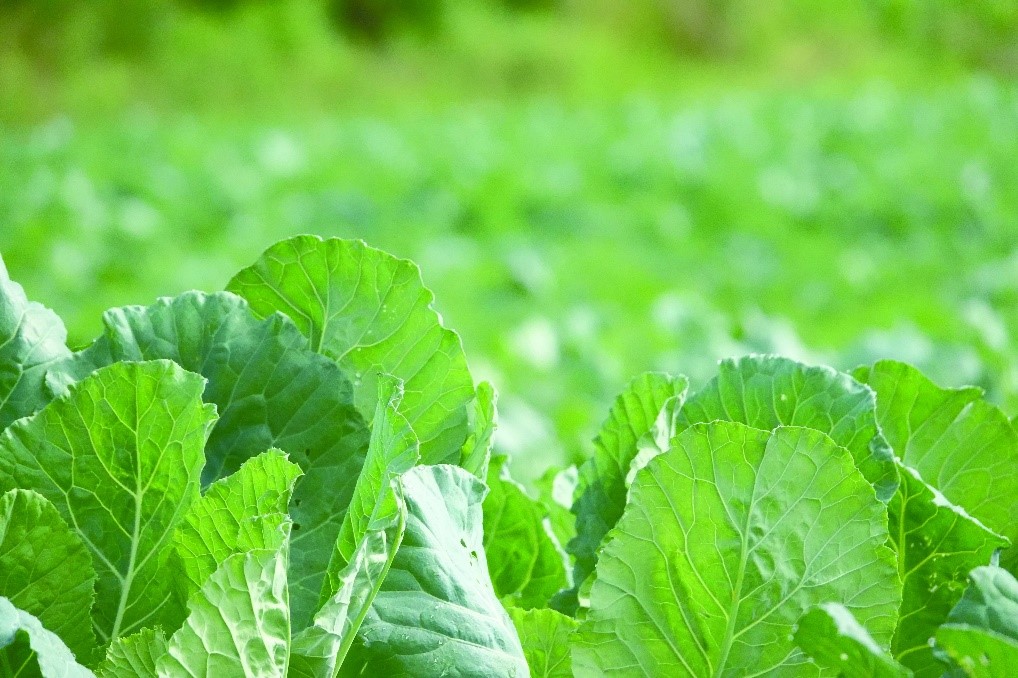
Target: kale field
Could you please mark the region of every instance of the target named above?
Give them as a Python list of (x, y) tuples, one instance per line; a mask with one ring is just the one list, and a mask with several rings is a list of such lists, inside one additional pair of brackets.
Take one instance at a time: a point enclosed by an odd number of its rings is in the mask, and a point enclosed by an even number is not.
[(1018, 674), (1018, 4), (994, 1), (626, 0), (0, 0), (0, 678), (755, 678), (1012, 678)]
[(884, 356), (914, 363), (946, 386), (979, 385), (1008, 412), (1018, 412), (1018, 367), (1013, 336), (1018, 320), (1018, 258), (1015, 217), (1018, 212), (1018, 89), (975, 78), (920, 95), (877, 83), (848, 95), (736, 92), (698, 103), (637, 99), (612, 105), (569, 106), (552, 102), (478, 106), (375, 118), (323, 118), (283, 126), (241, 125), (136, 114), (106, 125), (80, 124), (60, 118), (0, 137), (0, 247), (15, 278), (65, 319), (73, 346), (97, 334), (104, 309), (194, 289), (222, 289), (232, 273), (279, 238), (304, 233), (359, 239), (419, 263), (438, 309), (462, 337), (473, 371), (498, 384), (503, 399), (500, 443), (530, 480), (551, 464), (583, 460), (603, 411), (632, 374), (650, 369), (687, 374), (697, 385), (713, 376), (717, 359), (753, 352), (776, 353), (846, 369)]

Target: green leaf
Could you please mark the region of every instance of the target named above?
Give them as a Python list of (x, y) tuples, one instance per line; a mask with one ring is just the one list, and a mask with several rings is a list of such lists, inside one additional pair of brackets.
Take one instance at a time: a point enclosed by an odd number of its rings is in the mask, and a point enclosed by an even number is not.
[(401, 478), (408, 512), (405, 536), (381, 588), (361, 628), (358, 656), (366, 674), (397, 677), (433, 675), (526, 676), (527, 667), (514, 626), (495, 594), (489, 578), (482, 541), (481, 505), (485, 490), (482, 482), (458, 466), (417, 466)]
[(356, 241), (300, 236), (275, 244), (252, 266), (240, 271), (227, 287), (247, 299), (255, 313), (263, 317), (278, 311), (288, 315), (310, 339), (312, 348), (338, 362), (354, 380), (355, 401), (366, 418), (374, 413), (378, 374), (390, 374), (404, 381), (406, 389), (402, 410), (419, 438), (423, 463), (458, 463), (466, 434), (466, 407), (475, 392), (458, 335), (442, 326), (439, 315), (432, 307), (433, 295), (423, 284), (417, 266)]
[(893, 454), (879, 434), (874, 412), (875, 400), (873, 392), (847, 375), (826, 367), (808, 366), (789, 359), (771, 356), (748, 356), (735, 360), (720, 361), (718, 376), (688, 400), (678, 415), (678, 431), (693, 424), (716, 420), (737, 421), (766, 431), (781, 425), (802, 426), (825, 432), (839, 445), (849, 450), (863, 476), (873, 484), (879, 499), (886, 502), (892, 497), (898, 483)]
[(565, 469), (554, 467), (549, 468), (535, 483), (541, 501), (547, 511), (551, 529), (558, 547), (561, 548), (572, 540), (576, 536), (575, 517), (570, 510), (573, 504), (578, 478), (578, 470), (576, 466), (571, 466)]
[(157, 678), (156, 664), (159, 658), (167, 653), (168, 643), (161, 629), (147, 628), (135, 634), (118, 638), (110, 645), (105, 658), (98, 668), (98, 675), (102, 678)]
[(322, 606), (315, 616), (314, 623), (295, 638), (291, 675), (331, 678), (344, 662), (364, 618), (382, 584), (402, 539), (406, 522), (406, 506), (396, 489), (399, 477), (415, 465), (419, 458), (419, 446), (415, 434), (398, 408), (403, 397), (402, 382), (385, 374), (379, 381), (379, 395), (368, 454), (355, 488), (354, 497), (340, 532), (322, 591)]
[(550, 598), (568, 584), (564, 554), (554, 540), (544, 506), (527, 495), (525, 489), (510, 477), (506, 456), (493, 457), (488, 477), (489, 492), (483, 503), (484, 548), (494, 589), (505, 604), (525, 609), (546, 607)]
[(34, 675), (43, 678), (95, 678), (93, 673), (76, 662), (73, 655), (57, 635), (46, 629), (37, 618), (17, 608), (6, 597), (0, 597), (0, 674), (13, 677)]
[(326, 601), (315, 617), (314, 624), (303, 631), (294, 639), (289, 676), (293, 678), (332, 678), (344, 666), (360, 627), (386, 576), (403, 537), (406, 523), (406, 508), (401, 497), (397, 497), (397, 512), (390, 516), (388, 525), (375, 520), (370, 530), (366, 532), (347, 565), (335, 575), (337, 592)]
[(492, 451), (494, 434), (497, 427), (497, 393), (488, 381), (478, 384), (471, 425), (471, 431), (462, 449), (460, 466), (464, 468), (483, 480), (487, 477), (487, 471)]
[(0, 437), (0, 490), (30, 487), (48, 499), (89, 547), (97, 576), (93, 624), (102, 643), (146, 626), (179, 620), (171, 579), (164, 568), (172, 550), (171, 533), (197, 498), (204, 443), (215, 418), (214, 407), (201, 402), (204, 379), (168, 361), (120, 363), (97, 371), (32, 417), (15, 422)]
[(842, 605), (834, 603), (825, 603), (807, 612), (799, 622), (794, 635), (797, 645), (821, 667), (844, 678), (907, 678), (913, 675), (911, 671), (897, 663), (887, 653), (858, 622), (849, 610)]
[(1013, 678), (1015, 669), (1018, 664), (1018, 641), (994, 633), (981, 628), (960, 624), (943, 625), (936, 634), (937, 643), (963, 674), (972, 678)]
[(289, 462), (280, 450), (270, 450), (245, 462), (235, 473), (212, 484), (204, 495), (194, 504), (174, 533), (174, 545), (182, 567), (182, 576), (178, 580), (184, 587), (185, 599), (200, 589), (209, 577), (231, 555), (259, 549), (273, 549), (278, 547), (279, 526), (285, 516), (294, 484), (301, 474), (299, 467)]
[(305, 471), (294, 491), (291, 514), (295, 522), (291, 578), (295, 626), (307, 625), (316, 607), (323, 577), (369, 441), (367, 426), (353, 404), (353, 388), (342, 371), (332, 360), (311, 351), (306, 338), (290, 320), (277, 313), (259, 321), (242, 298), (227, 292), (211, 294), (189, 292), (176, 297), (161, 299), (151, 306), (112, 309), (104, 315), (105, 332), (91, 346), (53, 368), (48, 381), (56, 392), (100, 366), (126, 360), (168, 359), (209, 379), (203, 398), (217, 406), (220, 416), (206, 444), (207, 462), (203, 471), (204, 485), (235, 472), (244, 461), (274, 446), (285, 451)]
[(990, 677), (1011, 678), (1018, 663), (1018, 581), (1007, 571), (998, 567), (989, 566), (977, 568), (970, 573), (970, 585), (949, 616), (949, 621), (939, 629), (936, 636), (937, 644), (964, 673), (975, 678)]
[(0, 431), (17, 419), (32, 414), (50, 401), (44, 387), (45, 372), (51, 363), (70, 354), (66, 344), (66, 331), (62, 322), (54, 312), (37, 303), (28, 300), (22, 287), (11, 280), (4, 263), (0, 257)]
[[(855, 376), (876, 390), (878, 420), (885, 437), (905, 464), (916, 469), (925, 481), (991, 529), (1015, 542), (1018, 538), (1018, 462), (1018, 434), (1002, 412), (982, 399), (982, 391), (975, 388), (941, 389), (911, 366), (891, 361), (883, 361), (856, 371)], [(1010, 549), (1001, 556), (1004, 566), (1018, 572), (1018, 549)]]
[(356, 483), (352, 499), (338, 537), (321, 594), (321, 603), (331, 597), (338, 589), (335, 575), (352, 561), (353, 553), (359, 546), (366, 533), (383, 525), (390, 525), (398, 511), (397, 498), (392, 488), (392, 481), (413, 467), (420, 459), (419, 443), (414, 431), (399, 409), (404, 396), (404, 389), (401, 381), (389, 375), (382, 375), (377, 383), (378, 397), (367, 458)]
[(90, 554), (79, 536), (70, 529), (52, 504), (36, 492), (28, 490), (11, 490), (0, 497), (0, 594), (21, 610), (33, 615), (48, 629), (59, 636), (82, 663), (90, 664), (96, 643), (91, 624), (90, 613), (94, 599), (95, 572)]
[(284, 676), (288, 666), (291, 634), (287, 584), (288, 523), (281, 526), (278, 549), (259, 549), (229, 556), (188, 602), (189, 614), (184, 624), (169, 640), (166, 654), (160, 656), (156, 663), (159, 676), (190, 678), (197, 676)]
[(943, 673), (943, 666), (935, 657), (929, 642), (962, 595), (971, 569), (989, 563), (995, 551), (1007, 544), (1006, 540), (989, 530), (924, 482), (914, 469), (902, 467), (900, 488), (889, 505), (889, 532), (898, 557), (898, 571), (903, 583), (903, 596), (899, 622), (891, 644), (893, 655), (920, 676), (936, 677)]
[(675, 438), (669, 451), (655, 458), (634, 478), (626, 511), (603, 548), (590, 594), (590, 611), (580, 628), (572, 656), (577, 676), (646, 674), (677, 676), (763, 675), (780, 670), (783, 675), (816, 675), (817, 670), (793, 644), (792, 628), (806, 610), (825, 601), (846, 605), (881, 644), (890, 641), (902, 595), (892, 552), (887, 547), (886, 510), (855, 466), (850, 453), (816, 430), (782, 426), (769, 433), (736, 423), (720, 421), (692, 426)]
[[(646, 373), (633, 380), (616, 400), (595, 442), (595, 454), (580, 467), (575, 503), (572, 510), (576, 517), (576, 537), (567, 544), (567, 551), (575, 557), (574, 581), (577, 588), (594, 572), (599, 549), (605, 536), (621, 517), (625, 506), (630, 468), (639, 453), (641, 439), (656, 426), (660, 415), (665, 424), (662, 436), (665, 442), (672, 437), (671, 420), (675, 411), (680, 408), (688, 386), (686, 378), (659, 373)], [(570, 612), (576, 611), (575, 588), (569, 601), (563, 601), (558, 609)]]
[(518, 633), (532, 678), (572, 678), (573, 674), (570, 653), (570, 640), (578, 625), (575, 620), (551, 609), (541, 609), (523, 610), (511, 607), (508, 611)]

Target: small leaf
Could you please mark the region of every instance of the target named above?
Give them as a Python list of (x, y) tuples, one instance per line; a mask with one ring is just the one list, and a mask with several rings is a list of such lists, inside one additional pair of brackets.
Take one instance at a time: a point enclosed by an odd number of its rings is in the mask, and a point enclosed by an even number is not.
[(937, 644), (965, 674), (974, 678), (1011, 678), (1018, 663), (1018, 581), (1006, 570), (992, 565), (974, 569), (970, 575), (970, 584), (960, 601), (951, 612), (948, 623), (940, 627), (936, 635)]
[(519, 635), (532, 678), (572, 678), (573, 674), (570, 653), (570, 640), (578, 625), (575, 620), (551, 609), (542, 609), (522, 610), (518, 608), (509, 608), (509, 613)]
[(939, 677), (943, 672), (943, 666), (934, 656), (930, 640), (963, 594), (969, 573), (973, 568), (990, 562), (995, 551), (1007, 545), (1007, 540), (988, 529), (926, 484), (914, 469), (902, 467), (900, 487), (889, 505), (889, 529), (892, 542), (898, 554), (898, 571), (903, 583), (903, 596), (899, 622), (891, 644), (894, 656), (920, 676)]
[(497, 427), (497, 393), (489, 382), (483, 382), (478, 385), (471, 424), (471, 431), (463, 447), (461, 457), (460, 466), (464, 468), (483, 480), (487, 477), (487, 470), (492, 451), (494, 434)]
[(575, 557), (574, 574), (574, 589), (557, 602), (558, 610), (575, 613), (577, 590), (594, 571), (600, 547), (605, 536), (621, 517), (626, 502), (627, 480), (631, 466), (640, 451), (640, 440), (655, 428), (660, 416), (666, 425), (662, 435), (665, 445), (674, 432), (670, 422), (683, 401), (688, 385), (686, 378), (659, 373), (647, 373), (633, 380), (616, 400), (595, 442), (595, 452), (580, 469), (575, 501), (572, 510), (576, 517), (576, 537), (567, 544), (567, 551)]
[(505, 604), (525, 609), (546, 607), (551, 597), (568, 584), (565, 557), (554, 540), (543, 504), (529, 497), (524, 488), (513, 480), (509, 474), (506, 456), (494, 457), (488, 473), (489, 492), (483, 503), (484, 519), (484, 545), (490, 574), (496, 592)]
[(147, 628), (137, 633), (116, 639), (107, 650), (106, 657), (99, 667), (98, 674), (101, 678), (157, 678), (156, 664), (159, 658), (167, 653), (167, 640), (161, 629)]
[(278, 547), (279, 516), (285, 515), (294, 484), (301, 474), (299, 467), (289, 462), (279, 450), (270, 450), (247, 461), (235, 473), (212, 484), (204, 495), (191, 508), (175, 531), (173, 541), (183, 569), (181, 582), (185, 599), (200, 589), (211, 574), (231, 555), (259, 549), (273, 549)]
[(386, 374), (378, 381), (379, 395), (368, 454), (355, 487), (354, 497), (337, 540), (322, 592), (322, 602), (312, 624), (295, 638), (291, 675), (312, 678), (331, 678), (344, 663), (362, 622), (383, 582), (403, 537), (406, 521), (406, 506), (398, 490), (399, 477), (419, 460), (419, 446), (414, 432), (398, 409), (403, 395), (402, 382)]
[(913, 673), (899, 664), (886, 652), (858, 622), (849, 610), (842, 605), (834, 603), (820, 605), (806, 613), (799, 622), (795, 634), (795, 641), (804, 652), (816, 661), (818, 665), (834, 674), (847, 678), (909, 678)]

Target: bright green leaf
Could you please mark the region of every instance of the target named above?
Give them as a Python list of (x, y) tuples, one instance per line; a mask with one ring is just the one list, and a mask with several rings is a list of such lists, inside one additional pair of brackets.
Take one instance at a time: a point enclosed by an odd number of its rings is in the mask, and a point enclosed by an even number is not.
[(551, 609), (540, 609), (524, 610), (510, 607), (509, 613), (519, 635), (532, 678), (572, 678), (573, 674), (570, 653), (570, 640), (578, 625), (575, 620)]
[[(885, 437), (905, 464), (916, 469), (926, 482), (991, 529), (1015, 542), (1018, 538), (1018, 445), (1018, 434), (1002, 412), (982, 398), (982, 391), (976, 388), (941, 389), (911, 366), (891, 361), (881, 361), (871, 367), (858, 369), (854, 375), (876, 390), (878, 420)], [(1018, 549), (1010, 549), (1001, 556), (1005, 567), (1018, 570)]]
[(346, 660), (356, 638), (357, 633), (388, 572), (402, 539), (406, 523), (406, 508), (401, 497), (397, 496), (396, 513), (386, 515), (387, 524), (380, 518), (373, 520), (347, 565), (334, 576), (336, 591), (324, 604), (315, 616), (314, 623), (294, 638), (289, 677), (294, 678), (333, 678), (341, 668), (346, 668)]
[(28, 490), (11, 490), (0, 497), (0, 593), (20, 609), (34, 616), (49, 630), (58, 635), (82, 663), (90, 664), (95, 646), (90, 614), (95, 595), (94, 590), (96, 576), (91, 555), (79, 536), (70, 529), (52, 504), (36, 492)]
[(460, 466), (464, 468), (483, 480), (487, 477), (487, 470), (492, 451), (494, 434), (497, 427), (497, 393), (489, 382), (483, 382), (478, 385), (471, 421), (471, 431), (462, 449)]
[(913, 675), (911, 671), (897, 663), (872, 637), (858, 622), (849, 610), (842, 605), (828, 602), (808, 611), (799, 622), (795, 634), (795, 640), (799, 647), (820, 666), (844, 678), (907, 678)]
[[(665, 443), (672, 437), (671, 420), (675, 412), (681, 405), (688, 386), (687, 379), (660, 373), (646, 373), (633, 380), (616, 400), (595, 442), (595, 454), (579, 469), (579, 480), (575, 492), (576, 500), (572, 510), (576, 517), (575, 527), (577, 535), (567, 546), (567, 551), (575, 557), (574, 583), (577, 588), (594, 572), (599, 549), (605, 536), (622, 515), (626, 500), (627, 480), (631, 466), (639, 453), (641, 439), (657, 425), (660, 416), (666, 424), (662, 436)], [(568, 598), (557, 604), (562, 611), (573, 612), (576, 606), (576, 588)]]
[(202, 404), (203, 379), (166, 360), (140, 363), (120, 363), (97, 371), (32, 417), (16, 422), (0, 436), (0, 489), (31, 488), (47, 498), (89, 547), (97, 576), (93, 623), (102, 643), (166, 619), (176, 620), (172, 579), (166, 575), (172, 531), (197, 498), (204, 443), (215, 418), (214, 406)]
[(109, 647), (105, 658), (98, 668), (99, 678), (157, 678), (156, 664), (159, 658), (167, 653), (167, 640), (161, 629), (146, 628), (137, 633), (116, 639)]
[(406, 520), (406, 506), (395, 488), (399, 477), (415, 465), (419, 458), (419, 446), (415, 435), (399, 408), (403, 395), (402, 382), (386, 374), (378, 381), (379, 393), (368, 454), (355, 487), (354, 496), (337, 540), (322, 592), (322, 602), (312, 624), (295, 638), (292, 672), (294, 676), (331, 678), (343, 663), (365, 616), (387, 573), (403, 536)]
[(44, 386), (45, 372), (53, 362), (70, 354), (66, 344), (66, 331), (62, 322), (56, 314), (39, 304), (28, 300), (22, 287), (11, 280), (4, 263), (0, 257), (0, 431), (18, 418), (34, 413), (50, 400)]
[(903, 596), (899, 622), (891, 644), (894, 656), (918, 675), (934, 678), (942, 674), (943, 666), (935, 658), (929, 641), (961, 597), (971, 569), (990, 562), (994, 552), (1007, 544), (1006, 540), (989, 530), (924, 482), (914, 469), (902, 468), (899, 490), (889, 505), (889, 532), (897, 554), (898, 570), (903, 583)]
[(186, 369), (203, 375), (208, 381), (203, 398), (217, 406), (220, 417), (207, 442), (203, 480), (205, 484), (235, 472), (244, 461), (274, 446), (284, 451), (305, 471), (294, 491), (291, 514), (295, 522), (291, 578), (295, 625), (306, 625), (314, 612), (323, 577), (367, 447), (368, 433), (365, 422), (353, 405), (352, 385), (333, 361), (310, 350), (306, 336), (287, 318), (277, 313), (259, 321), (242, 298), (227, 292), (211, 294), (188, 292), (173, 298), (165, 298), (148, 307), (113, 308), (104, 315), (105, 332), (92, 345), (55, 367), (47, 380), (57, 392), (101, 366), (124, 360), (170, 359)]
[(353, 379), (356, 403), (367, 419), (375, 410), (378, 374), (390, 374), (405, 382), (406, 394), (401, 408), (420, 439), (422, 460), (426, 463), (458, 463), (466, 434), (466, 407), (475, 394), (458, 335), (442, 326), (440, 317), (432, 307), (433, 294), (423, 285), (417, 265), (364, 245), (359, 241), (300, 236), (272, 245), (254, 265), (239, 272), (227, 287), (247, 299), (255, 313), (263, 317), (278, 311), (288, 315), (310, 339), (312, 348), (338, 362)]
[(487, 480), (489, 492), (483, 503), (484, 547), (490, 574), (495, 591), (506, 604), (525, 609), (547, 606), (549, 599), (568, 584), (564, 555), (550, 532), (547, 510), (540, 502), (529, 497), (524, 488), (510, 478), (506, 456), (492, 458)]
[(1018, 664), (1018, 581), (1007, 571), (999, 567), (987, 566), (974, 569), (970, 575), (970, 584), (959, 602), (949, 616), (949, 622), (939, 629), (936, 636), (937, 644), (964, 673), (975, 678), (1011, 678)]
[(278, 547), (279, 516), (285, 515), (293, 487), (301, 473), (299, 467), (289, 462), (279, 450), (270, 450), (247, 461), (233, 474), (215, 482), (192, 507), (174, 533), (174, 545), (184, 572), (179, 579), (185, 590), (185, 599), (201, 588), (210, 575), (231, 555), (259, 549), (274, 549)]
[(514, 626), (496, 596), (489, 579), (483, 546), (481, 505), (485, 489), (480, 480), (461, 468), (444, 465), (415, 467), (401, 478), (408, 514), (405, 536), (380, 590), (361, 628), (358, 658), (366, 674), (395, 677), (435, 675), (526, 676), (527, 666)]
[(783, 675), (816, 675), (817, 670), (793, 644), (792, 628), (806, 610), (825, 601), (846, 605), (881, 644), (890, 641), (902, 595), (891, 550), (887, 548), (886, 511), (848, 452), (819, 431), (797, 427), (779, 427), (772, 433), (721, 421), (693, 426), (675, 438), (669, 451), (655, 458), (634, 478), (626, 511), (604, 546), (590, 593), (590, 609), (573, 649), (574, 669), (578, 676), (647, 674), (677, 676), (763, 675), (780, 670)]
[(857, 467), (874, 486), (880, 501), (888, 501), (894, 493), (897, 483), (897, 473), (892, 452), (878, 433), (873, 392), (847, 375), (826, 367), (805, 365), (786, 358), (771, 356), (749, 356), (735, 360), (725, 360), (720, 363), (718, 376), (688, 400), (680, 412), (677, 425), (680, 430), (690, 425), (716, 420), (737, 421), (766, 431), (781, 425), (808, 427), (823, 432), (851, 452)]
[(578, 478), (578, 470), (576, 466), (571, 466), (565, 469), (560, 469), (556, 467), (549, 468), (535, 483), (541, 501), (548, 513), (549, 522), (559, 548), (564, 548), (576, 535), (576, 520), (570, 509), (573, 504)]
[(365, 534), (381, 525), (390, 525), (397, 512), (397, 498), (392, 489), (392, 481), (413, 467), (420, 460), (420, 448), (415, 432), (399, 409), (404, 396), (403, 383), (391, 376), (383, 375), (378, 382), (378, 399), (366, 461), (356, 482), (352, 500), (341, 527), (319, 601), (323, 602), (336, 592), (338, 583), (333, 576), (350, 563)]
[(290, 621), (287, 585), (287, 539), (288, 525), (283, 523), (278, 550), (261, 549), (230, 555), (188, 602), (189, 614), (184, 624), (168, 641), (167, 652), (155, 662), (160, 678), (192, 678), (196, 676), (284, 676), (289, 659)]

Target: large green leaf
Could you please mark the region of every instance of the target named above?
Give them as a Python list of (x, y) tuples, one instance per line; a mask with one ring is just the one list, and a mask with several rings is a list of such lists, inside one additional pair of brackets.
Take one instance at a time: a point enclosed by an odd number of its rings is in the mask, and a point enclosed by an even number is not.
[(568, 584), (565, 558), (554, 538), (544, 505), (528, 496), (524, 488), (511, 479), (506, 456), (498, 456), (492, 459), (487, 481), (489, 492), (483, 503), (484, 548), (494, 589), (505, 604), (525, 609), (547, 606), (550, 599)]
[(36, 492), (28, 490), (11, 490), (0, 497), (0, 593), (20, 609), (36, 617), (49, 630), (57, 634), (82, 663), (90, 664), (96, 640), (91, 625), (90, 612), (94, 599), (95, 572), (90, 554), (79, 536), (70, 529), (52, 504)]
[(353, 379), (356, 403), (366, 418), (374, 414), (378, 374), (390, 374), (404, 381), (407, 391), (401, 408), (420, 439), (422, 460), (426, 463), (458, 463), (466, 435), (466, 407), (475, 393), (458, 335), (442, 326), (440, 317), (432, 307), (433, 295), (423, 284), (417, 266), (356, 241), (336, 239), (323, 240), (315, 236), (300, 236), (275, 244), (252, 266), (241, 271), (230, 281), (228, 288), (246, 298), (257, 315), (266, 316), (278, 311), (288, 315), (310, 339), (312, 348), (338, 362)]
[(289, 319), (277, 313), (259, 321), (242, 298), (227, 292), (211, 294), (189, 292), (173, 298), (165, 298), (148, 307), (113, 308), (104, 315), (105, 332), (90, 346), (52, 369), (48, 381), (57, 392), (101, 366), (124, 360), (170, 359), (186, 369), (203, 375), (209, 381), (203, 398), (217, 406), (220, 417), (208, 440), (203, 480), (205, 484), (234, 472), (244, 461), (274, 446), (285, 451), (305, 471), (294, 491), (291, 513), (295, 524), (291, 579), (295, 625), (306, 625), (315, 609), (323, 576), (367, 446), (367, 426), (353, 404), (353, 391), (348, 379), (334, 362), (312, 351), (305, 336)]
[(525, 676), (528, 670), (514, 626), (495, 594), (490, 581), (482, 541), (482, 503), (485, 487), (475, 476), (457, 466), (418, 466), (401, 477), (408, 513), (405, 536), (379, 592), (361, 628), (358, 658), (365, 674), (397, 677), (435, 675), (466, 676)]
[(977, 568), (971, 572), (969, 585), (962, 598), (950, 614), (948, 622), (939, 629), (936, 636), (937, 644), (960, 669), (973, 678), (1011, 678), (1018, 664), (1018, 581), (1004, 569), (990, 566)]
[[(1018, 434), (1001, 411), (982, 399), (982, 391), (975, 388), (941, 389), (911, 366), (891, 361), (881, 361), (871, 367), (858, 369), (854, 375), (876, 390), (878, 419), (884, 435), (905, 464), (916, 469), (925, 481), (990, 528), (1015, 542), (1018, 538), (1018, 445)], [(1018, 571), (1018, 548), (1003, 553), (1004, 565)]]
[(934, 678), (942, 674), (943, 666), (934, 656), (930, 640), (961, 597), (971, 570), (990, 561), (995, 551), (1007, 544), (1006, 540), (989, 530), (924, 482), (914, 469), (902, 467), (900, 488), (889, 505), (889, 532), (898, 557), (898, 571), (903, 583), (903, 597), (899, 621), (891, 646), (894, 656), (918, 675)]
[(145, 626), (179, 620), (171, 578), (166, 575), (166, 562), (172, 550), (171, 533), (198, 496), (204, 444), (215, 417), (214, 406), (201, 403), (204, 379), (167, 360), (137, 363), (119, 363), (97, 371), (34, 416), (14, 423), (0, 437), (0, 489), (32, 488), (48, 499), (89, 547), (97, 576), (93, 624), (102, 643)]
[(70, 354), (66, 344), (66, 331), (62, 322), (56, 314), (39, 304), (28, 300), (22, 287), (10, 279), (4, 262), (0, 257), (0, 431), (18, 418), (31, 414), (45, 405), (49, 398), (44, 388), (45, 372), (51, 363)]
[(518, 633), (529, 668), (531, 678), (572, 678), (573, 674), (570, 653), (570, 639), (578, 626), (578, 622), (571, 618), (551, 609), (538, 609), (526, 610), (510, 607), (509, 613)]
[(625, 504), (630, 468), (640, 451), (640, 440), (655, 428), (661, 416), (664, 429), (661, 436), (666, 444), (672, 435), (671, 421), (675, 412), (681, 405), (688, 386), (687, 379), (660, 373), (646, 373), (633, 380), (617, 398), (595, 442), (594, 455), (581, 466), (572, 510), (576, 517), (576, 536), (566, 547), (575, 558), (574, 573), (575, 588), (568, 597), (557, 605), (564, 611), (574, 612), (576, 605), (576, 591), (594, 571), (598, 556), (598, 550), (605, 536), (622, 515)]
[(386, 374), (379, 381), (379, 396), (367, 458), (357, 481), (353, 499), (337, 540), (322, 592), (322, 603), (311, 625), (295, 638), (291, 675), (319, 678), (331, 678), (342, 665), (351, 647), (357, 632), (385, 577), (402, 539), (406, 521), (406, 507), (397, 489), (400, 476), (414, 466), (419, 458), (419, 446), (416, 436), (399, 409), (403, 394), (402, 382)]
[(692, 426), (674, 439), (671, 450), (655, 458), (634, 478), (626, 511), (603, 548), (590, 596), (590, 611), (581, 626), (573, 652), (574, 668), (578, 676), (599, 675), (746, 676), (778, 671), (783, 675), (817, 676), (817, 671), (790, 639), (793, 627), (807, 609), (828, 601), (847, 606), (881, 644), (890, 641), (902, 595), (892, 552), (887, 546), (886, 512), (870, 485), (854, 466), (851, 454), (820, 432), (800, 427), (778, 427), (772, 434), (736, 423), (720, 422)]
[(15, 607), (7, 598), (0, 596), (0, 675), (13, 678), (38, 676), (42, 678), (95, 678), (93, 673), (76, 662), (73, 655), (57, 635), (43, 627), (37, 618)]
[(158, 676), (170, 678), (192, 678), (196, 676), (285, 676), (289, 658), (291, 630), (287, 586), (287, 539), (288, 525), (283, 523), (277, 549), (259, 549), (229, 556), (188, 602), (189, 614), (183, 626), (169, 638), (166, 652), (156, 662)]
[(192, 507), (174, 533), (174, 545), (182, 567), (181, 575), (176, 578), (184, 588), (185, 599), (195, 593), (230, 555), (254, 550), (276, 548), (281, 517), (286, 514), (293, 486), (301, 474), (299, 467), (289, 462), (279, 450), (270, 450), (245, 462), (235, 473), (212, 484), (205, 493)]
[(799, 647), (821, 667), (845, 678), (907, 678), (913, 675), (911, 671), (897, 663), (872, 637), (858, 622), (849, 610), (842, 605), (828, 602), (808, 611), (799, 622), (795, 634), (795, 640)]
[(748, 356), (734, 360), (725, 360), (720, 363), (718, 376), (688, 400), (678, 416), (678, 428), (718, 419), (741, 422), (759, 429), (770, 430), (780, 425), (802, 426), (822, 431), (851, 452), (857, 468), (874, 485), (879, 500), (887, 502), (896, 490), (897, 475), (892, 452), (879, 434), (875, 414), (875, 398), (873, 392), (847, 375), (826, 367), (808, 366), (786, 358), (771, 356)]

